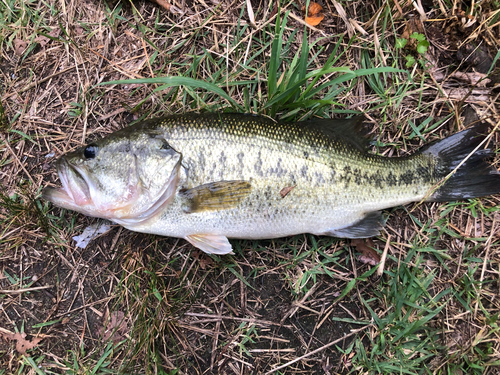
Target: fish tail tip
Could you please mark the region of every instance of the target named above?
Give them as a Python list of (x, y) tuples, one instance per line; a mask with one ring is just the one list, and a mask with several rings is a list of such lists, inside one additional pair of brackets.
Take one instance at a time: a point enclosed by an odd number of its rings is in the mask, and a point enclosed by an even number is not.
[(485, 138), (488, 126), (484, 124), (479, 124), (428, 146), (423, 150), (423, 154), (430, 154), (437, 158), (438, 162), (437, 169), (442, 178), (450, 177), (426, 200), (433, 201), (449, 201), (487, 196), (500, 193), (500, 172), (487, 161), (495, 152), (489, 148), (477, 148)]

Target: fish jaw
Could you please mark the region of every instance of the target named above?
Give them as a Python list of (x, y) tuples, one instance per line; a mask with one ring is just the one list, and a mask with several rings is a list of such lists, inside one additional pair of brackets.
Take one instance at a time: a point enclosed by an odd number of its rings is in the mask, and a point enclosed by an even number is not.
[(42, 198), (50, 202), (59, 207), (83, 213), (86, 215), (96, 217), (96, 214), (75, 203), (72, 195), (71, 197), (64, 188), (59, 188), (47, 187), (42, 190)]
[(76, 170), (63, 158), (60, 158), (56, 164), (58, 173), (62, 186), (59, 188), (47, 187), (42, 190), (42, 198), (47, 200), (59, 207), (79, 212), (89, 216), (98, 217), (104, 217), (95, 211), (90, 191), (91, 189), (88, 183), (81, 173)]
[(91, 192), (90, 194), (91, 187), (88, 180), (85, 178), (85, 174), (81, 171), (72, 167), (63, 157), (57, 161), (57, 169), (60, 180), (62, 184), (62, 188), (71, 199), (74, 204), (78, 206), (85, 206), (92, 203)]
[[(116, 216), (120, 216), (121, 212), (128, 207), (118, 207), (114, 204), (106, 204), (95, 199), (96, 195), (96, 189), (95, 184), (87, 175), (85, 170), (82, 167), (74, 166), (63, 157), (56, 162), (57, 170), (62, 187), (58, 188), (48, 187), (44, 188), (42, 192), (42, 197), (59, 207), (79, 212), (89, 216), (113, 220)], [(136, 199), (137, 193), (135, 188), (130, 194), (134, 202)]]
[(106, 219), (118, 222), (118, 219), (123, 215), (128, 213), (128, 207), (124, 208), (108, 207), (100, 207), (95, 205), (91, 198), (85, 201), (85, 204), (81, 204), (74, 199), (72, 190), (67, 190), (63, 187), (59, 188), (47, 187), (42, 190), (42, 198), (61, 208), (83, 213), (84, 215)]

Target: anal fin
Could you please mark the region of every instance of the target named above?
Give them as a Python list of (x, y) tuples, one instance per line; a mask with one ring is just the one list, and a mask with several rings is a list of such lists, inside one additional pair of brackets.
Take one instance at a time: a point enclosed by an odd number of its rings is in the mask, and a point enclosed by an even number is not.
[(326, 231), (321, 235), (326, 235), (334, 237), (343, 238), (366, 238), (376, 236), (380, 234), (380, 232), (383, 228), (382, 215), (381, 211), (375, 211), (367, 214), (362, 218), (353, 224), (343, 228), (335, 229)]
[(185, 237), (185, 239), (193, 245), (206, 253), (211, 254), (223, 255), (226, 254), (232, 254), (232, 247), (228, 240), (226, 236), (211, 234), (193, 234)]

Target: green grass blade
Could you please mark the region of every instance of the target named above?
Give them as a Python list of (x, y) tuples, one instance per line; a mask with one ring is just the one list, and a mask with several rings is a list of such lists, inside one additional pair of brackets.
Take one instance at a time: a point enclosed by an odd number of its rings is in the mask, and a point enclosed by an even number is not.
[(234, 107), (242, 111), (243, 107), (240, 105), (223, 90), (214, 84), (208, 82), (186, 77), (179, 76), (177, 77), (160, 77), (154, 78), (132, 79), (104, 82), (97, 85), (128, 84), (162, 84), (162, 86), (153, 91), (160, 91), (169, 87), (175, 87), (184, 86), (193, 89), (202, 89), (213, 93), (225, 99)]
[[(282, 23), (279, 16), (277, 17), (275, 27), (275, 34), (272, 42), (271, 51), (271, 56), (269, 64), (269, 72), (267, 85), (268, 87), (268, 93), (269, 97), (273, 97), (276, 91), (277, 87), (278, 75), (278, 71), (281, 61), (280, 57), (280, 53), (282, 49), (282, 43), (283, 32), (287, 21), (288, 11), (284, 16)], [(278, 7), (278, 15), (280, 11)]]

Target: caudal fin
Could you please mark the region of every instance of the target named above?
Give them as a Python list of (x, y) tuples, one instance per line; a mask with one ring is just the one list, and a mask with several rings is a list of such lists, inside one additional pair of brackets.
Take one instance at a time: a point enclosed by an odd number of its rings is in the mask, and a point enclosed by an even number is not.
[[(479, 197), (500, 193), (500, 173), (485, 160), (494, 153), (492, 149), (479, 148), (474, 154), (470, 155), (475, 149), (485, 138), (487, 131), (487, 125), (479, 125), (453, 135), (428, 146), (422, 150), (422, 154), (430, 154), (438, 159), (438, 174), (444, 178), (459, 165), (461, 166), (426, 200), (440, 202)], [(460, 164), (467, 157), (469, 158), (461, 165)]]

